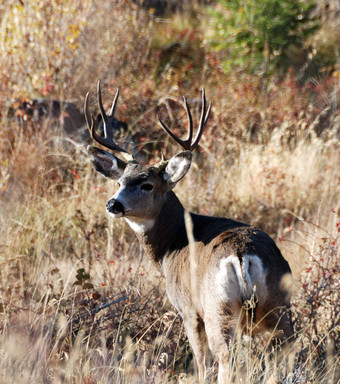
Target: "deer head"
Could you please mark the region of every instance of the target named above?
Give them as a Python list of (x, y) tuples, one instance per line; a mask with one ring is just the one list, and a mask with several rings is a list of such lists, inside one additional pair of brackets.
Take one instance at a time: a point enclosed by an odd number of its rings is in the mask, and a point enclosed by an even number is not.
[(189, 125), (187, 138), (183, 140), (177, 136), (160, 120), (160, 124), (170, 136), (185, 150), (178, 153), (169, 160), (163, 160), (157, 164), (152, 166), (138, 164), (135, 158), (124, 149), (117, 145), (112, 138), (107, 137), (107, 127), (113, 117), (119, 93), (117, 90), (109, 115), (105, 113), (102, 101), (100, 83), (98, 81), (97, 93), (99, 106), (103, 121), (104, 137), (99, 136), (96, 132), (95, 121), (89, 111), (88, 104), (89, 93), (86, 95), (84, 111), (89, 130), (93, 139), (108, 149), (119, 153), (124, 156), (124, 160), (104, 150), (93, 146), (88, 146), (87, 150), (91, 161), (95, 169), (106, 177), (119, 180), (119, 189), (106, 204), (107, 211), (115, 218), (124, 217), (140, 223), (149, 223), (155, 220), (167, 196), (167, 192), (173, 189), (177, 183), (185, 176), (190, 167), (192, 159), (192, 151), (197, 147), (210, 114), (211, 104), (207, 108), (204, 89), (202, 92), (202, 107), (199, 125), (195, 138), (192, 142), (193, 132), (193, 119), (186, 99), (184, 97), (184, 105), (187, 114)]

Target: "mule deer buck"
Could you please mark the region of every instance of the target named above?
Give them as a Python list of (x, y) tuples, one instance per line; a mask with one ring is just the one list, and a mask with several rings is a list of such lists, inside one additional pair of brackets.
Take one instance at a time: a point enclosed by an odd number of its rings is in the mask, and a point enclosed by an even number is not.
[(272, 239), (264, 232), (243, 223), (226, 218), (204, 216), (186, 212), (173, 190), (176, 185), (188, 172), (192, 158), (192, 152), (197, 146), (209, 117), (211, 104), (207, 107), (204, 90), (202, 90), (202, 106), (198, 131), (193, 141), (193, 119), (185, 97), (184, 104), (189, 123), (188, 136), (186, 140), (179, 139), (160, 119), (161, 125), (184, 149), (169, 160), (164, 160), (153, 166), (140, 165), (134, 158), (107, 136), (105, 128), (113, 117), (118, 95), (118, 89), (109, 115), (104, 112), (99, 81), (97, 91), (99, 106), (104, 124), (105, 138), (96, 133), (95, 121), (89, 111), (87, 93), (84, 108), (88, 127), (94, 140), (112, 151), (120, 152), (127, 157), (125, 161), (106, 151), (92, 146), (87, 147), (89, 157), (95, 169), (107, 178), (118, 179), (119, 189), (106, 204), (106, 211), (115, 218), (123, 217), (135, 233), (150, 258), (160, 269), (165, 278), (167, 294), (171, 303), (179, 312), (183, 320), (187, 335), (197, 362), (199, 381), (203, 383), (206, 366), (206, 355), (208, 347), (219, 364), (218, 383), (226, 383), (229, 344), (235, 332), (236, 322), (246, 327), (245, 304), (253, 301), (254, 305), (251, 311), (252, 323), (252, 334), (264, 330), (275, 330), (278, 338), (286, 339), (294, 335), (290, 318), (288, 293), (281, 283), (283, 276), (291, 273), (289, 266)]

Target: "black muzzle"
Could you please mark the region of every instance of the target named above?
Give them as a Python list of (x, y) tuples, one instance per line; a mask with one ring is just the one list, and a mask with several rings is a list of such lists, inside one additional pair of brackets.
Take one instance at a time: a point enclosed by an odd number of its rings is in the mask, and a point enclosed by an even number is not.
[(106, 209), (108, 212), (113, 214), (124, 213), (124, 211), (125, 211), (123, 206), (121, 203), (114, 199), (110, 199), (106, 204)]

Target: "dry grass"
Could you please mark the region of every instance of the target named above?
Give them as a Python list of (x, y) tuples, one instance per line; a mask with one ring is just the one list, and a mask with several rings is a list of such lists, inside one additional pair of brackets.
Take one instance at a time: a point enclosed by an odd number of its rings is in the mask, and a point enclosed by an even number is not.
[[(1, 108), (0, 161), (0, 383), (194, 383), (193, 360), (181, 321), (166, 299), (162, 277), (145, 258), (134, 236), (123, 222), (107, 218), (104, 208), (105, 202), (116, 186), (95, 174), (81, 148), (66, 147), (56, 140), (45, 119), (38, 121), (7, 118), (8, 105), (17, 98), (42, 96), (82, 101), (84, 94), (102, 78), (108, 103), (116, 86), (121, 85), (121, 98), (117, 113), (127, 123), (145, 158), (158, 158), (160, 148), (170, 155), (178, 150), (159, 131), (156, 122), (157, 114), (179, 116), (167, 119), (170, 126), (184, 126), (183, 114), (174, 102), (165, 103), (164, 96), (188, 96), (197, 114), (195, 101), (203, 84), (213, 105), (213, 114), (190, 172), (175, 190), (186, 207), (195, 212), (236, 218), (260, 227), (274, 237), (292, 268), (295, 280), (292, 303), (297, 340), (275, 355), (265, 340), (237, 338), (231, 348), (230, 371), (233, 382), (262, 383), (336, 383), (339, 378), (339, 280), (340, 276), (339, 253), (340, 174), (339, 137), (339, 84), (336, 76), (320, 80), (316, 85), (297, 86), (292, 73), (283, 80), (255, 79), (243, 74), (227, 77), (221, 72), (217, 55), (204, 45), (204, 32), (197, 21), (205, 13), (198, 7), (193, 14), (159, 22), (132, 4), (89, 1), (66, 3), (37, 0), (15, 4), (6, 1), (0, 11), (1, 26), (0, 45), (2, 53), (0, 103)], [(185, 43), (165, 63), (170, 43), (184, 39)], [(207, 382), (215, 382), (216, 366), (212, 365)]]

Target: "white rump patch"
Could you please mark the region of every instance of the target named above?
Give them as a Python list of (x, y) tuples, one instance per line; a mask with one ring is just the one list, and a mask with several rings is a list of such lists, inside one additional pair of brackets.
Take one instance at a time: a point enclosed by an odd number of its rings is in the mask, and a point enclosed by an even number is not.
[(143, 234), (148, 231), (152, 229), (154, 227), (155, 221), (154, 219), (146, 220), (148, 221), (143, 220), (137, 221), (139, 220), (132, 220), (128, 218), (125, 218), (126, 221), (134, 232), (138, 234)]
[(261, 260), (257, 255), (244, 255), (242, 264), (237, 256), (232, 255), (221, 260), (219, 269), (216, 277), (216, 281), (219, 293), (224, 301), (230, 301), (244, 299), (250, 299), (254, 291), (254, 285), (256, 288), (256, 296), (260, 301), (264, 301), (267, 296), (266, 277), (266, 273)]

